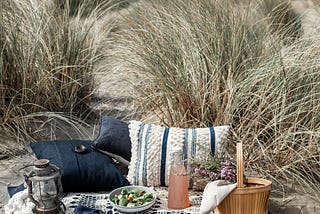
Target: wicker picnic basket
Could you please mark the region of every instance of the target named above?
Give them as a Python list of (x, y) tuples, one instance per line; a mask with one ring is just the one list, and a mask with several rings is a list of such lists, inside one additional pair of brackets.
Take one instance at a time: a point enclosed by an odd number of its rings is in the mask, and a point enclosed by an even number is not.
[(272, 182), (271, 181), (259, 178), (248, 178), (244, 181), (243, 151), (242, 143), (237, 143), (237, 188), (230, 193), (214, 210), (214, 214), (267, 214), (268, 210), (268, 202), (272, 186)]

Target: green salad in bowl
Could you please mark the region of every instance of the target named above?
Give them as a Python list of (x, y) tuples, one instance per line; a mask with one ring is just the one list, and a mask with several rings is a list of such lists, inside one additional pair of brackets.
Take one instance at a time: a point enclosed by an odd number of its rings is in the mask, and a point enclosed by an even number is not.
[(109, 198), (112, 205), (118, 210), (122, 212), (130, 213), (139, 212), (150, 208), (154, 203), (156, 198), (155, 193), (153, 190), (147, 187), (141, 186), (126, 186), (114, 190), (110, 193)]

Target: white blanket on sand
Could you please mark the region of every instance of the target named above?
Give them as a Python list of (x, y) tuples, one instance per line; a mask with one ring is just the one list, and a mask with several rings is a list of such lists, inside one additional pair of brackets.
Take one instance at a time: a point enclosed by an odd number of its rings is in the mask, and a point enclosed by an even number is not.
[(5, 206), (4, 205), (5, 214), (33, 214), (33, 212), (32, 210), (35, 206), (28, 197), (28, 191), (29, 190), (25, 189), (24, 190), (17, 193), (13, 195), (13, 196)]

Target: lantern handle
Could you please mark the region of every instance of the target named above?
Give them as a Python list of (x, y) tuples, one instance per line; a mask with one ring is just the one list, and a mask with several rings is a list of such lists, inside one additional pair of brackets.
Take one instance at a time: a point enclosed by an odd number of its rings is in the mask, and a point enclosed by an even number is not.
[(26, 164), (28, 165), (23, 165), (22, 167), (17, 170), (20, 172), (22, 170), (32, 166), (34, 166), (34, 164)]
[(28, 179), (36, 174), (34, 171), (32, 171), (28, 174), (24, 173), (23, 176), (24, 174), (26, 184), (27, 184), (28, 189), (28, 193), (29, 197), (30, 198), (32, 202), (36, 204), (36, 206), (39, 206), (39, 202), (34, 199), (32, 191), (32, 183), (30, 179)]
[(58, 183), (56, 183), (56, 185), (59, 189), (58, 190), (59, 197), (60, 196), (63, 194), (63, 189), (61, 181), (62, 173), (62, 169), (53, 164), (50, 164), (51, 168), (54, 172), (59, 172), (59, 176)]

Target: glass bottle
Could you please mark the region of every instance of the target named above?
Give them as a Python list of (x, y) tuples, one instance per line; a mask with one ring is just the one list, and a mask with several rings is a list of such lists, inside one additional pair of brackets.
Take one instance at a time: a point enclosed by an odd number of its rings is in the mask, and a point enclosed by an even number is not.
[(191, 206), (190, 205), (188, 190), (189, 179), (188, 178), (188, 173), (187, 169), (186, 162), (183, 158), (183, 150), (180, 148), (174, 148), (172, 153), (173, 163), (170, 169), (169, 179), (168, 194), (168, 208), (171, 209), (183, 209)]

